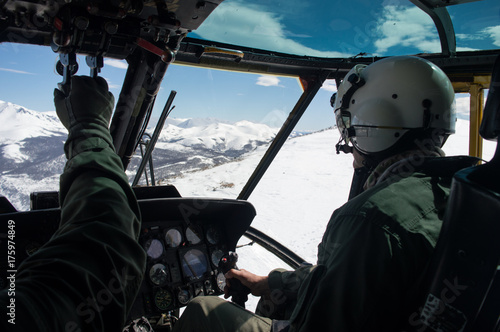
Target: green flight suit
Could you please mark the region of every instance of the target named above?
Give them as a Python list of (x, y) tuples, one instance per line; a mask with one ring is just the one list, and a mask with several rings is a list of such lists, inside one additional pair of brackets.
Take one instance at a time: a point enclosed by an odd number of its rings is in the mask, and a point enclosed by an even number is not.
[[(48, 243), (22, 263), (17, 270), (15, 285), (15, 325), (8, 322), (8, 316), (2, 317), (0, 324), (2, 331), (121, 331), (141, 283), (146, 260), (146, 254), (137, 242), (140, 230), (140, 214), (136, 199), (130, 187), (120, 159), (115, 153), (109, 131), (104, 126), (92, 124), (81, 124), (71, 129), (65, 148), (68, 160), (60, 181), (61, 222), (59, 228)], [(11, 299), (5, 290), (0, 293), (0, 307), (5, 308)]]
[[(428, 157), (412, 164), (406, 158), (389, 171), (378, 184), (352, 199), (333, 213), (318, 249), (318, 261), (316, 265), (302, 266), (293, 271), (275, 270), (269, 274), (270, 298), (261, 300), (255, 318), (260, 320), (262, 316), (287, 320), (290, 326), (282, 331), (387, 331), (398, 331), (407, 326), (418, 326), (418, 305), (422, 295), (422, 277), (439, 235), (453, 174), (459, 169), (473, 165), (478, 160)], [(188, 308), (181, 319), (182, 331), (195, 331), (198, 326), (211, 326), (205, 331), (229, 331), (227, 322), (216, 318), (220, 316), (213, 312), (222, 307), (220, 301), (199, 299), (194, 305), (197, 309)], [(253, 327), (240, 331), (271, 331), (270, 323), (263, 327), (259, 320)], [(280, 307), (285, 309), (279, 317), (276, 313)], [(251, 320), (245, 312), (245, 321)], [(235, 319), (226, 315), (226, 320)], [(391, 174), (392, 169), (398, 170)]]

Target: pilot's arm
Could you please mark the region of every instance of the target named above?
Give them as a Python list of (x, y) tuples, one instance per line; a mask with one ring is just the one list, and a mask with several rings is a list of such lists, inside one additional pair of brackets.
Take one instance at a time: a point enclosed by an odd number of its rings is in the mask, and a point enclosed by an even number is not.
[[(16, 278), (16, 325), (7, 324), (7, 328), (20, 331), (121, 331), (141, 283), (146, 257), (137, 240), (140, 230), (140, 214), (135, 197), (129, 185), (119, 157), (115, 153), (108, 127), (113, 107), (114, 99), (103, 78), (73, 77), (71, 94), (67, 98), (57, 89), (54, 94), (55, 105), (59, 117), (70, 133), (64, 148), (68, 160), (60, 181), (61, 225), (50, 241), (20, 266)], [(4, 293), (0, 298), (2, 307), (7, 298)]]

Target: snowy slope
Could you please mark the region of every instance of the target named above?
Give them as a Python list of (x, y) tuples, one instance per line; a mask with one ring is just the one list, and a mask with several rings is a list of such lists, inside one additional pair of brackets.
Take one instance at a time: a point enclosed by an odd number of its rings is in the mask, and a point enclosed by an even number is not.
[(0, 122), (2, 125), (0, 128), (0, 146), (2, 146), (2, 156), (17, 162), (27, 161), (29, 157), (26, 153), (22, 151), (27, 139), (41, 136), (50, 137), (66, 135), (66, 130), (57, 117), (55, 113), (42, 113), (26, 109), (22, 107), (8, 102), (0, 101)]
[[(352, 156), (344, 154), (336, 155), (334, 147), (339, 137), (337, 129), (331, 129), (320, 132), (288, 140), (249, 199), (256, 206), (257, 214), (253, 226), (278, 239), (309, 261), (316, 261), (316, 245), (320, 241), (324, 228), (311, 228), (311, 224), (326, 224), (333, 210), (343, 204), (347, 199), (352, 173)], [(173, 179), (168, 182), (176, 186), (183, 196), (214, 196), (232, 198), (237, 197), (242, 188), (263, 154), (266, 147), (262, 147), (247, 155), (241, 162), (228, 163), (220, 166)], [(447, 155), (464, 155), (468, 153), (468, 121), (460, 119), (457, 122), (457, 134), (451, 136), (444, 148)], [(484, 142), (484, 159), (489, 160), (493, 156), (496, 146), (494, 142)], [(223, 185), (229, 183), (235, 186)]]

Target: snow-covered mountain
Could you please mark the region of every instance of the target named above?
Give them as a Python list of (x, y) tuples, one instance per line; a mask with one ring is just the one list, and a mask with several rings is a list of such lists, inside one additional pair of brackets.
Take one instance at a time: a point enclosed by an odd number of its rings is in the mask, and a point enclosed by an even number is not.
[[(58, 176), (62, 173), (65, 161), (63, 145), (68, 133), (58, 119), (55, 113), (39, 113), (11, 103), (0, 101), (0, 168), (0, 194), (9, 198), (18, 209), (27, 209), (29, 205), (29, 193), (34, 191), (57, 190)], [(153, 163), (155, 167), (155, 178), (159, 180), (179, 176), (183, 172), (205, 169), (235, 160), (257, 147), (268, 143), (275, 135), (278, 129), (246, 121), (232, 123), (211, 119), (169, 119), (163, 129), (153, 152)], [(141, 159), (139, 149), (128, 167), (127, 173), (132, 180), (134, 176)], [(154, 127), (147, 131), (152, 134)], [(140, 183), (146, 183), (143, 178)]]
[[(66, 130), (57, 117), (55, 113), (42, 113), (26, 109), (26, 108), (8, 102), (0, 101), (0, 122), (2, 125), (0, 128), (0, 146), (2, 146), (2, 156), (8, 161), (12, 161), (16, 163), (21, 163), (32, 157), (29, 150), (30, 140), (34, 138), (43, 137), (50, 138), (66, 136)], [(6, 164), (2, 163), (3, 167)]]
[(63, 154), (63, 143), (67, 135), (67, 131), (58, 119), (55, 113), (39, 113), (11, 103), (0, 101), (0, 193), (8, 198), (19, 209), (27, 209), (29, 205), (29, 193), (35, 191), (56, 190), (58, 186), (58, 179), (63, 169), (65, 158)]
[[(162, 183), (175, 183), (183, 196), (207, 196), (220, 195), (226, 197), (236, 197), (260, 159), (271, 139), (275, 136), (278, 129), (245, 121), (232, 123), (210, 119), (184, 119), (168, 118), (153, 152), (153, 160), (156, 181)], [(29, 193), (37, 191), (57, 190), (59, 177), (62, 172), (65, 161), (63, 146), (67, 134), (54, 113), (42, 113), (28, 110), (23, 107), (0, 101), (0, 183), (0, 194), (6, 196), (19, 209), (23, 210), (29, 208)], [(326, 173), (326, 170), (318, 171), (313, 170), (313, 166), (324, 163), (329, 167), (335, 167), (337, 173), (348, 183), (351, 177), (350, 170), (351, 156), (336, 155), (333, 160), (319, 161), (315, 156), (331, 156), (334, 152), (334, 145), (338, 138), (337, 130), (327, 130), (326, 132), (303, 136), (298, 140), (290, 140), (277, 157), (278, 166), (272, 165), (268, 173), (277, 166), (276, 176), (297, 172), (307, 179), (309, 174)], [(459, 117), (457, 124), (457, 133), (451, 136), (444, 148), (448, 155), (468, 154), (468, 121)], [(134, 177), (141, 159), (139, 151), (131, 161), (127, 171), (130, 179)], [(491, 142), (484, 142), (484, 159), (489, 160), (493, 155), (495, 144)], [(339, 173), (340, 167), (336, 164), (345, 157), (342, 163), (347, 165), (345, 173)], [(467, 108), (457, 104), (459, 113)], [(301, 182), (291, 181), (287, 178), (290, 183), (296, 186)], [(144, 175), (138, 184), (145, 184)], [(300, 136), (304, 133), (295, 133), (290, 136)], [(214, 166), (225, 165), (212, 171)], [(233, 174), (238, 174), (238, 179), (234, 179)], [(289, 159), (282, 159), (286, 153)], [(294, 192), (290, 187), (286, 192)], [(301, 188), (308, 187), (304, 183)]]
[[(179, 176), (183, 173), (206, 169), (236, 160), (246, 153), (250, 152), (259, 146), (269, 143), (276, 134), (277, 130), (266, 125), (243, 121), (232, 123), (220, 121), (213, 119), (188, 119), (181, 121), (173, 119), (167, 121), (157, 141), (153, 154), (153, 161), (155, 172), (155, 180), (163, 182), (167, 179)], [(129, 177), (135, 177), (137, 167), (142, 159), (139, 148), (126, 171)], [(138, 184), (145, 183), (144, 177)], [(152, 127), (149, 133), (153, 132)]]

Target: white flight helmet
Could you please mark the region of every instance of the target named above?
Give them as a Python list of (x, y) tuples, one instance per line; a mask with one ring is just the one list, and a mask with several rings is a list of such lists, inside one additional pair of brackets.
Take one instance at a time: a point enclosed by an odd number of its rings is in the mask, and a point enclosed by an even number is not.
[(436, 135), (447, 135), (455, 132), (456, 113), (455, 109), (454, 90), (450, 81), (444, 72), (434, 64), (424, 59), (413, 56), (397, 56), (380, 60), (368, 66), (364, 65), (357, 65), (351, 69), (338, 88), (331, 101), (336, 117), (337, 125), (345, 142), (350, 141), (357, 150), (365, 154), (372, 154), (384, 151), (392, 147), (408, 132), (425, 129), (431, 129), (436, 130)]

